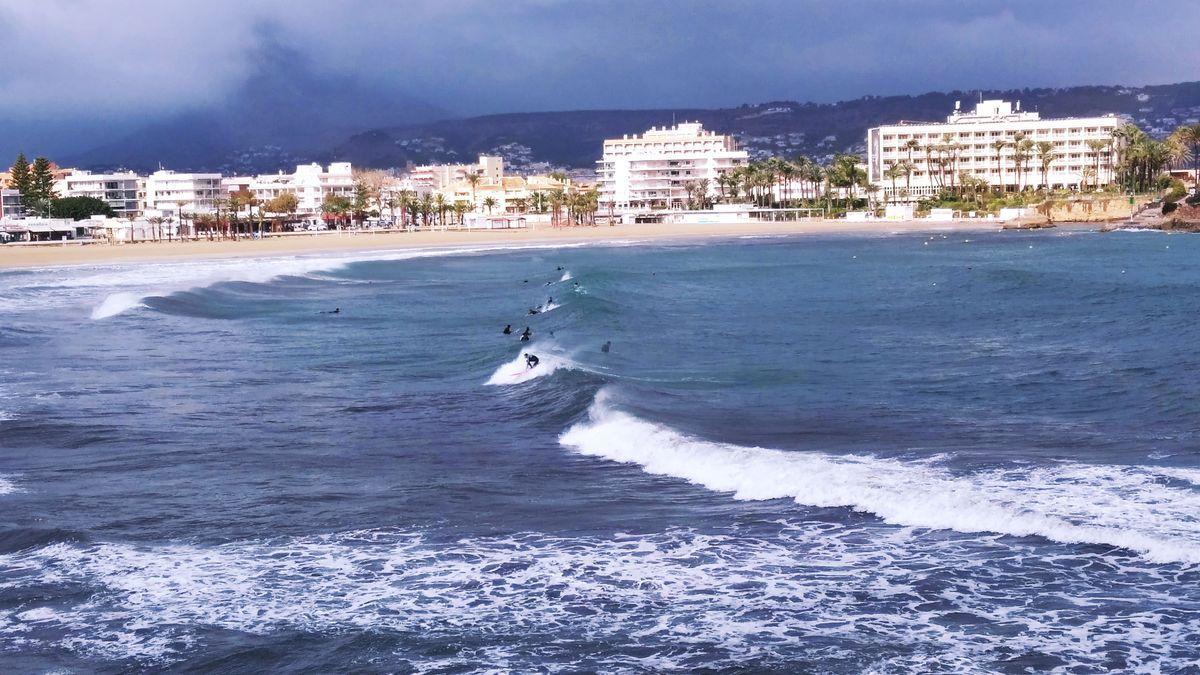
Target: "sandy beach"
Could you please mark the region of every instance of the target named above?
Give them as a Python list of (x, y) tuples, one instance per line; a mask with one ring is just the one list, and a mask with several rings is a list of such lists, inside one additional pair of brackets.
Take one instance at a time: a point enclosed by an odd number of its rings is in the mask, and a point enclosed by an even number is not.
[(307, 255), (335, 252), (471, 245), (570, 243), (590, 241), (688, 239), (713, 237), (724, 238), (760, 235), (851, 234), (883, 234), (912, 232), (997, 231), (1000, 224), (975, 221), (932, 222), (922, 221), (855, 222), (821, 220), (796, 222), (753, 222), (734, 224), (645, 224), (550, 229), (401, 232), (352, 231), (274, 236), (263, 239), (116, 244), (0, 245), (0, 268), (11, 268), (132, 262), (157, 262), (188, 259)]

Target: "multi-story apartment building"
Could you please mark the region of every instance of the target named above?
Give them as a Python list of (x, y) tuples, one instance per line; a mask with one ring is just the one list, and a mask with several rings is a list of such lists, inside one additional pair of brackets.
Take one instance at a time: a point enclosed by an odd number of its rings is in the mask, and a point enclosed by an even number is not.
[[(297, 213), (302, 216), (316, 216), (321, 214), (321, 208), (327, 196), (334, 195), (352, 198), (354, 194), (354, 180), (351, 162), (337, 162), (324, 167), (316, 163), (297, 166), (295, 172), (290, 174), (270, 174), (255, 176), (248, 184), (248, 188), (258, 200), (265, 202), (285, 192), (293, 193), (298, 199)], [(227, 180), (227, 186), (242, 185)]]
[[(963, 173), (1010, 191), (1040, 187), (1078, 189), (1083, 186), (1104, 185), (1114, 181), (1113, 133), (1124, 121), (1115, 115), (1079, 118), (1041, 118), (1038, 112), (1021, 112), (1020, 105), (1000, 100), (984, 100), (968, 113), (957, 108), (944, 123), (904, 122), (869, 129), (867, 133), (868, 178), (888, 201), (913, 201), (936, 194), (961, 182)], [(893, 192), (893, 179), (885, 175), (890, 166), (904, 161), (909, 170), (895, 179), (895, 196)], [(1049, 143), (1047, 171), (1043, 172), (1043, 156), (1037, 147), (1038, 143)], [(1030, 141), (1034, 146), (1021, 150), (1021, 141)]]
[(407, 171), (407, 177), (419, 194), (448, 189), (467, 181), (467, 176), (473, 174), (479, 176), (479, 184), (496, 186), (501, 185), (504, 177), (504, 162), (502, 157), (480, 155), (476, 164), (454, 164), (414, 166)]
[(681, 207), (687, 200), (686, 184), (706, 179), (709, 195), (718, 194), (717, 177), (749, 163), (748, 152), (738, 149), (732, 137), (704, 130), (700, 123), (682, 123), (670, 128), (653, 128), (643, 134), (604, 141), (602, 158), (598, 163), (598, 184), (602, 209), (630, 210)]
[(452, 205), (458, 202), (474, 203), (471, 209), (476, 212), (491, 215), (520, 212), (520, 206), (523, 202), (526, 209), (530, 208), (534, 193), (541, 193), (547, 195), (556, 190), (570, 190), (574, 183), (568, 178), (561, 181), (547, 175), (535, 175), (531, 176), (505, 176), (498, 182), (481, 182), (473, 187), (464, 180), (434, 192), (443, 197), (445, 202)]
[(143, 199), (143, 213), (148, 216), (169, 217), (185, 214), (207, 214), (215, 211), (215, 200), (222, 196), (222, 176), (217, 173), (178, 173), (167, 170), (160, 170), (147, 177), (144, 182)]
[(140, 198), (145, 180), (132, 171), (116, 173), (96, 174), (86, 171), (74, 171), (55, 182), (55, 193), (61, 197), (92, 197), (107, 202), (119, 218), (137, 217), (141, 209)]
[(24, 216), (25, 212), (20, 193), (17, 189), (4, 188), (0, 190), (0, 217), (8, 219), (20, 218)]

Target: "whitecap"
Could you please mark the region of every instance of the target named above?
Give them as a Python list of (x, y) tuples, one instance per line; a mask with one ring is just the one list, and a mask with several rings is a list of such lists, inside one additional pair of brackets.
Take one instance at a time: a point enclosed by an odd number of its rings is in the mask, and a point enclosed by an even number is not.
[(1160, 478), (1163, 470), (1155, 468), (1064, 463), (1039, 467), (1024, 466), (958, 475), (940, 466), (860, 455), (834, 455), (816, 452), (792, 452), (706, 441), (633, 416), (612, 407), (608, 390), (601, 390), (590, 408), (588, 419), (572, 426), (559, 438), (562, 444), (584, 454), (637, 465), (650, 474), (676, 477), (741, 500), (790, 499), (805, 506), (849, 508), (874, 515), (891, 524), (972, 533), (988, 532), (1016, 536), (1038, 536), (1062, 543), (1107, 545), (1135, 552), (1153, 562), (1199, 564), (1200, 555), (1200, 490), (1166, 486)]
[[(578, 364), (566, 357), (546, 352), (544, 347), (535, 350), (531, 347), (524, 349), (513, 359), (503, 364), (496, 369), (485, 384), (496, 386), (506, 386), (524, 383), (542, 377), (547, 376), (561, 369), (578, 369)], [(539, 360), (538, 366), (532, 368), (528, 367), (525, 357), (526, 353), (535, 353)]]

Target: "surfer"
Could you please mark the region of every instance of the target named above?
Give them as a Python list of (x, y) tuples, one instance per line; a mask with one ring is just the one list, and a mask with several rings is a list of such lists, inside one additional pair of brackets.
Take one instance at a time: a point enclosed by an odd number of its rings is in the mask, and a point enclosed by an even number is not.
[(530, 308), (528, 311), (528, 315), (530, 315), (530, 316), (539, 314), (540, 312), (538, 309), (534, 308)]
[(326, 311), (322, 311), (321, 314), (340, 314), (340, 307), (333, 310)]
[(611, 346), (611, 341), (607, 341), (602, 345), (601, 349), (602, 353), (609, 353)]
[(512, 329), (511, 324), (506, 324), (506, 325), (502, 331), (504, 335), (509, 335), (512, 333)]
[(547, 308), (551, 305), (553, 304), (553, 300), (552, 296), (549, 296), (546, 304)]
[(537, 356), (532, 354), (526, 353), (525, 356), (525, 360), (527, 365), (527, 369), (531, 369), (535, 367), (539, 364), (539, 360)]
[(561, 266), (557, 266), (556, 269), (556, 271), (563, 271), (564, 268)]
[(524, 342), (529, 340), (531, 336), (531, 329), (527, 326), (522, 332), (520, 337), (520, 341)]

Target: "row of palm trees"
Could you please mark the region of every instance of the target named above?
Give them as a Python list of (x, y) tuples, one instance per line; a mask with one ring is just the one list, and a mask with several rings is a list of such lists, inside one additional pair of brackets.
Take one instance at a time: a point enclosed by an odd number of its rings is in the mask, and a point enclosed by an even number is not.
[[(471, 189), (471, 200), (458, 199), (450, 201), (441, 193), (418, 194), (411, 190), (389, 191), (362, 181), (357, 182), (352, 196), (331, 194), (324, 199), (321, 209), (323, 214), (338, 227), (351, 226), (368, 218), (389, 215), (392, 222), (406, 229), (415, 227), (438, 228), (464, 224), (466, 214), (474, 209), (476, 188), (479, 182), (478, 174), (468, 174), (466, 180)], [(573, 190), (566, 187), (566, 176), (557, 179), (561, 186), (547, 191), (533, 191), (526, 197), (518, 197), (507, 202), (506, 209), (514, 214), (551, 213), (554, 227), (572, 225), (595, 224), (595, 216), (599, 208), (599, 191), (594, 188), (585, 191)], [(499, 204), (493, 196), (487, 196), (479, 203), (490, 216)]]

